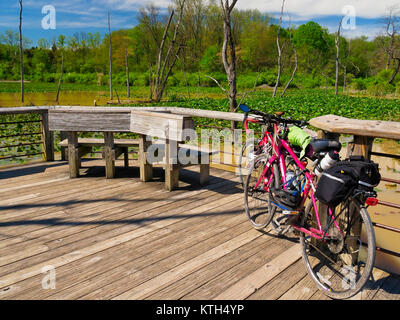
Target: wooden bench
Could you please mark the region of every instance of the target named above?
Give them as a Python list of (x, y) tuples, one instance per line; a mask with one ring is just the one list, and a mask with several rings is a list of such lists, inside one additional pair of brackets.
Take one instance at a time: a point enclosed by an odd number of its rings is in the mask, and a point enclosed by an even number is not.
[[(200, 184), (204, 186), (208, 184), (210, 179), (210, 160), (211, 156), (218, 153), (217, 151), (210, 150), (206, 148), (202, 148), (186, 144), (177, 144), (177, 151), (176, 155), (171, 155), (169, 161), (166, 157), (166, 148), (167, 144), (162, 144), (157, 143), (148, 145), (145, 154), (146, 156), (142, 165), (148, 167), (142, 171), (147, 172), (143, 176), (143, 181), (147, 181), (151, 179), (152, 175), (151, 171), (153, 166), (159, 164), (163, 164), (165, 171), (165, 185), (167, 189), (171, 191), (179, 187), (179, 169), (197, 165), (200, 165)], [(148, 160), (152, 160), (148, 153), (156, 151), (157, 149), (157, 160), (156, 158), (152, 164)], [(183, 163), (179, 160), (185, 160)]]
[[(139, 153), (140, 175), (140, 180), (146, 182), (151, 180), (153, 176), (153, 166), (163, 164), (165, 169), (165, 185), (168, 190), (172, 190), (177, 188), (179, 184), (179, 169), (196, 165), (200, 165), (200, 185), (206, 185), (209, 183), (210, 175), (209, 173), (210, 169), (209, 160), (211, 155), (216, 154), (216, 152), (205, 148), (201, 148), (185, 144), (178, 144), (177, 155), (186, 155), (187, 163), (179, 163), (179, 157), (175, 159), (175, 163), (170, 166), (165, 165), (162, 161), (156, 161), (152, 163), (148, 161), (148, 149), (151, 145), (152, 150), (157, 150), (157, 160), (165, 159), (165, 144), (158, 144), (147, 143), (141, 139), (136, 140), (132, 139), (115, 139), (113, 145), (111, 156), (107, 156), (105, 149), (102, 153), (102, 157), (106, 162), (106, 178), (114, 178), (115, 174), (115, 161), (122, 155), (124, 155), (124, 164), (125, 168), (129, 168), (128, 147), (139, 147)], [(77, 156), (76, 165), (70, 166), (74, 172), (70, 172), (70, 177), (78, 177), (81, 164), (81, 157), (92, 152), (94, 147), (105, 147), (105, 139), (91, 138), (78, 138), (75, 148), (77, 151)], [(59, 147), (68, 148), (68, 138), (59, 143)]]
[[(129, 167), (128, 147), (139, 147), (139, 140), (129, 139), (114, 139), (113, 146), (110, 156), (107, 156), (105, 149), (102, 153), (102, 157), (106, 162), (106, 178), (114, 178), (115, 174), (115, 162), (123, 153), (124, 157), (124, 164), (125, 168)], [(77, 150), (78, 157), (76, 166), (72, 166), (72, 170), (78, 171), (81, 166), (81, 158), (85, 155), (92, 152), (94, 147), (105, 147), (105, 139), (87, 138), (78, 138), (77, 144), (75, 147)], [(68, 138), (59, 143), (59, 147), (68, 147)], [(71, 177), (79, 176), (79, 172), (70, 172)]]

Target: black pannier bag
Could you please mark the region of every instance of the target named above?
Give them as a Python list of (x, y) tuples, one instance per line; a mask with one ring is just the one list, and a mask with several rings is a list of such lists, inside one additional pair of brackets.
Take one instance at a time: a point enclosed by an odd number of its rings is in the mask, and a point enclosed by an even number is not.
[(323, 172), (321, 177), (318, 182), (315, 196), (323, 203), (331, 207), (335, 207), (346, 199), (355, 187), (366, 190), (371, 190), (380, 183), (381, 178), (377, 164), (371, 161), (366, 160), (362, 157), (350, 157), (349, 159), (337, 163), (332, 167)]

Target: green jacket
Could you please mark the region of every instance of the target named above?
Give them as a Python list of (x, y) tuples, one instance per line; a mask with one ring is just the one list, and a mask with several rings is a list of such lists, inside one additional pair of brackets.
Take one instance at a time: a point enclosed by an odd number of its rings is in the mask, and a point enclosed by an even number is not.
[(306, 151), (306, 149), (309, 144), (311, 140), (311, 137), (302, 129), (296, 126), (293, 126), (289, 128), (289, 130), (288, 139), (290, 144), (303, 148), (300, 156), (301, 159), (303, 157)]

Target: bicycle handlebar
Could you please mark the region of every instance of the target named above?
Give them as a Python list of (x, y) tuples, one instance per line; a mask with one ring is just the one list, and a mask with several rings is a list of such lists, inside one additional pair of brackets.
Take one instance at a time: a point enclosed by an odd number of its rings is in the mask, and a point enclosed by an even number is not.
[(249, 112), (245, 113), (245, 119), (247, 119), (249, 113), (260, 116), (263, 118), (264, 122), (268, 123), (272, 121), (279, 123), (287, 124), (291, 124), (302, 127), (310, 124), (307, 121), (299, 120), (286, 119), (272, 114), (268, 114), (263, 112), (251, 109), (250, 108)]

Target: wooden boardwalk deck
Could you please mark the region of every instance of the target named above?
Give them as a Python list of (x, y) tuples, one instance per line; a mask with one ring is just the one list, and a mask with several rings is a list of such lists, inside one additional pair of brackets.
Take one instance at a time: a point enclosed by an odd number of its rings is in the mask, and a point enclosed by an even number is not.
[[(102, 161), (82, 162), (86, 174), (80, 179), (69, 180), (66, 162), (43, 163), (0, 171), (0, 299), (249, 299), (327, 299), (316, 288), (308, 276), (301, 260), (297, 238), (284, 239), (252, 230), (243, 213), (243, 195), (237, 179), (232, 173), (215, 169), (211, 169), (211, 184), (207, 188), (189, 184), (191, 180), (198, 181), (198, 171), (182, 170), (180, 188), (172, 193), (163, 189), (163, 170), (156, 170), (154, 182), (144, 183), (139, 182), (139, 170), (135, 168), (126, 169), (117, 167), (117, 179), (105, 180)], [(374, 269), (374, 279), (356, 299), (400, 299), (400, 277)], [(48, 268), (55, 268), (55, 289), (42, 287), (51, 273)]]

